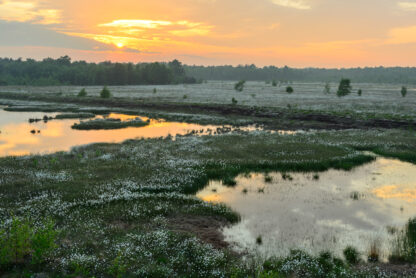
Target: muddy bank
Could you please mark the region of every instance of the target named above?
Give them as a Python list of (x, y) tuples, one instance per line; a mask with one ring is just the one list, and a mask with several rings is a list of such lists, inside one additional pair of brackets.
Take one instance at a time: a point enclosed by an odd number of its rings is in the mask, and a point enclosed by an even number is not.
[(219, 249), (227, 248), (229, 245), (225, 240), (224, 236), (220, 229), (230, 224), (226, 219), (220, 217), (204, 216), (191, 216), (177, 215), (169, 218), (168, 221), (168, 228), (174, 232), (183, 233), (188, 233), (197, 236), (201, 240), (206, 243), (210, 244), (216, 248)]

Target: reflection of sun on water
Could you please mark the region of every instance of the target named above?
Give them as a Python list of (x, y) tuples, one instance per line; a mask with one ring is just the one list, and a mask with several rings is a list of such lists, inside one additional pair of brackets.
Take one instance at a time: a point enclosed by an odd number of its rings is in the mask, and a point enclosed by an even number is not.
[(216, 203), (218, 203), (222, 201), (222, 199), (219, 195), (215, 194), (210, 194), (212, 195), (207, 195), (202, 197), (203, 200), (207, 202)]
[[(80, 119), (53, 120), (46, 123), (41, 122), (33, 123), (28, 123), (28, 118), (42, 118), (45, 113), (31, 112), (21, 112), (17, 113), (4, 111), (0, 109), (0, 129), (2, 133), (0, 135), (0, 156), (33, 154), (60, 151), (68, 151), (73, 146), (104, 142), (113, 143), (119, 143), (128, 139), (145, 138), (155, 138), (179, 135), (184, 135), (194, 130), (215, 130), (220, 126), (203, 126), (196, 124), (192, 124), (173, 122), (168, 122), (162, 119), (150, 119), (146, 117), (135, 115), (127, 115), (115, 113), (94, 117), (98, 119), (108, 118), (119, 119), (122, 121), (134, 120), (138, 118), (144, 121), (150, 121), (150, 124), (144, 127), (131, 127), (123, 129), (109, 130), (78, 131), (71, 128), (74, 123), (78, 123)], [(40, 132), (35, 134), (31, 134), (31, 130), (39, 130)], [(45, 114), (53, 118), (56, 114)]]

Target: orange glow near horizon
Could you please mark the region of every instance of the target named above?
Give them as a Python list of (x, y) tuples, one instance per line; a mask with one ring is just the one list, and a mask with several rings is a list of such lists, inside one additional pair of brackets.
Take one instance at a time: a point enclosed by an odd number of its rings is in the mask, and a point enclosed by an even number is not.
[[(416, 1), (387, 0), (381, 3), (377, 0), (360, 1), (320, 0), (260, 0), (256, 1), (174, 0), (145, 1), (139, 0), (99, 1), (63, 0), (58, 2), (50, 0), (0, 0), (0, 24), (17, 22), (44, 29), (52, 34), (50, 40), (45, 37), (43, 44), (30, 44), (27, 39), (12, 48), (7, 44), (0, 42), (0, 49), (5, 56), (14, 57), (26, 57), (28, 47), (36, 48), (36, 59), (52, 55), (47, 49), (52, 48), (55, 56), (71, 53), (74, 60), (84, 59), (88, 50), (88, 60), (95, 61), (110, 59), (117, 61), (130, 61), (135, 62), (179, 59), (188, 64), (229, 64), (286, 65), (298, 67), (310, 66), (319, 67), (383, 66), (416, 66), (416, 58), (413, 54), (416, 49)], [(67, 36), (75, 41), (73, 46), (63, 48), (54, 37), (53, 33)], [(80, 37), (86, 45), (75, 45)], [(371, 8), (372, 14), (365, 12)]]

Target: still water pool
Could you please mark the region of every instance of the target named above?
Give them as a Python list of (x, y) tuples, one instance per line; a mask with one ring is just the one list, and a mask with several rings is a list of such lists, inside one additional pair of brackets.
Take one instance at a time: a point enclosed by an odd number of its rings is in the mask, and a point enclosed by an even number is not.
[[(287, 254), (290, 249), (303, 249), (315, 254), (328, 249), (341, 257), (343, 248), (349, 245), (355, 246), (365, 257), (372, 244), (376, 244), (381, 254), (381, 258), (386, 260), (391, 250), (391, 245), (396, 235), (391, 231), (403, 227), (409, 218), (416, 216), (416, 165), (393, 159), (378, 158), (374, 162), (354, 169), (350, 172), (335, 170), (319, 173), (319, 177), (314, 174), (294, 173), (273, 173), (266, 176), (261, 174), (242, 175), (236, 178), (237, 187), (225, 187), (218, 181), (213, 181), (204, 189), (197, 194), (201, 199), (211, 202), (225, 203), (242, 215), (242, 222), (223, 230), (226, 240), (238, 251), (256, 253), (266, 256)], [(258, 236), (263, 240), (261, 246), (255, 242)]]
[[(75, 130), (70, 127), (75, 123), (80, 123), (79, 119), (52, 120), (47, 122), (41, 121), (34, 123), (29, 123), (29, 119), (42, 119), (45, 115), (49, 117), (55, 117), (58, 113), (26, 112), (7, 112), (0, 108), (0, 156), (22, 155), (51, 153), (58, 151), (68, 151), (72, 146), (83, 145), (93, 143), (118, 143), (128, 139), (143, 138), (154, 138), (179, 135), (183, 135), (195, 130), (207, 132), (207, 130), (215, 130), (220, 126), (191, 124), (150, 119), (150, 124), (144, 127), (132, 127), (114, 130)], [(105, 117), (112, 118), (117, 118), (123, 120), (132, 120), (139, 116), (116, 114), (110, 114)], [(145, 121), (149, 119), (145, 117), (139, 117)], [(35, 129), (35, 134), (30, 133)], [(98, 116), (95, 118), (101, 118), (104, 116)]]

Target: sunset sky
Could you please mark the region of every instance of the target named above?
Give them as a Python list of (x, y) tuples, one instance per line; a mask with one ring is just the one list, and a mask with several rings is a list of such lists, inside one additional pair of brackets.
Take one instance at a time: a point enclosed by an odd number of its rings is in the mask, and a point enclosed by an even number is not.
[(20, 0), (0, 0), (0, 57), (30, 57), (38, 59), (68, 55), (75, 60), (100, 61), (108, 60), (126, 62), (165, 61), (177, 58), (187, 64), (217, 65), (224, 64), (246, 64), (307, 67), (403, 66), (416, 66), (416, 0), (187, 0)]

